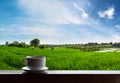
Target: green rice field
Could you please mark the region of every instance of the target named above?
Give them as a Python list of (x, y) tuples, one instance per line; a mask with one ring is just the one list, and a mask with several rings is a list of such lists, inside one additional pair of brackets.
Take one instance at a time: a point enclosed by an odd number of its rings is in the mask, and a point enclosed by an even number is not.
[(26, 48), (10, 47), (4, 46), (0, 46), (0, 70), (21, 70), (21, 68), (25, 66), (24, 61), (25, 57), (30, 55), (41, 56), (46, 56), (46, 65), (49, 69), (50, 70), (120, 70), (120, 52), (83, 52), (77, 49), (68, 48), (62, 47), (57, 47), (52, 50), (50, 48), (40, 49)]

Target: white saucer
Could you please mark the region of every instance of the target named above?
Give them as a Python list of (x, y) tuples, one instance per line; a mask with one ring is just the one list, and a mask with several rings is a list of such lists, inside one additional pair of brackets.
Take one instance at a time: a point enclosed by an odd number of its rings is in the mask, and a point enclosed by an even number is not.
[(28, 71), (44, 71), (48, 69), (48, 67), (43, 67), (36, 70), (31, 69), (26, 66), (21, 68), (23, 69), (21, 70)]

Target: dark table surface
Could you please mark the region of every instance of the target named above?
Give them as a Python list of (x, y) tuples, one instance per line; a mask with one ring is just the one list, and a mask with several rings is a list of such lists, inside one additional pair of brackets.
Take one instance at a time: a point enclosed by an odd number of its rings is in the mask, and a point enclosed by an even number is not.
[(30, 83), (36, 82), (47, 83), (120, 83), (120, 71), (107, 71), (103, 70), (105, 71), (91, 70), (50, 70), (46, 71), (43, 73), (40, 72), (36, 73), (30, 72), (26, 72), (22, 70), (0, 70), (0, 81), (13, 83), (15, 82), (16, 83), (20, 82), (21, 83), (25, 82)]

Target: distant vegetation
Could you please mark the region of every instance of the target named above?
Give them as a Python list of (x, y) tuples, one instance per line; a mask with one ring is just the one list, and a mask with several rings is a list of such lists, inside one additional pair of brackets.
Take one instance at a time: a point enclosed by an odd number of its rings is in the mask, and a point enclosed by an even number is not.
[(45, 44), (41, 44), (40, 46), (40, 40), (38, 39), (34, 39), (30, 41), (30, 44), (26, 44), (25, 42), (20, 42), (20, 43), (17, 41), (13, 41), (12, 43), (6, 42), (5, 45), (1, 45), (4, 46), (16, 47), (25, 48), (33, 48), (31, 47), (35, 48), (34, 47), (43, 49), (44, 48), (47, 46)]
[(51, 44), (40, 44), (40, 40), (38, 39), (34, 39), (30, 41), (30, 44), (27, 44), (24, 42), (19, 43), (18, 41), (15, 41), (11, 43), (8, 42), (4, 43), (6, 44), (1, 46), (10, 46), (15, 47), (30, 48), (38, 48), (42, 49), (47, 48), (51, 48), (53, 51), (54, 47), (65, 47), (69, 48), (78, 49), (82, 51), (89, 52), (94, 51), (98, 51), (102, 48), (120, 48), (120, 42), (112, 43), (113, 42), (105, 43), (99, 43), (95, 42), (94, 44), (94, 42), (90, 42), (85, 44), (67, 44), (57, 45), (53, 44), (55, 45)]

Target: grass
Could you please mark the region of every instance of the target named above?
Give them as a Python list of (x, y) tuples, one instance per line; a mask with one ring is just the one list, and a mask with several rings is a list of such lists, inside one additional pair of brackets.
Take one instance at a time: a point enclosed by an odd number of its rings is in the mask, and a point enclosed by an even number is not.
[(118, 52), (83, 52), (79, 50), (69, 48), (65, 48), (61, 47), (62, 48), (57, 48), (57, 47), (52, 50), (50, 48), (42, 49), (36, 49), (26, 48), (10, 47), (0, 46), (0, 70), (21, 70), (22, 67), (25, 66), (23, 62), (26, 56), (31, 55), (46, 56), (47, 62), (46, 60), (46, 65), (49, 69), (50, 70), (120, 70), (120, 53)]

